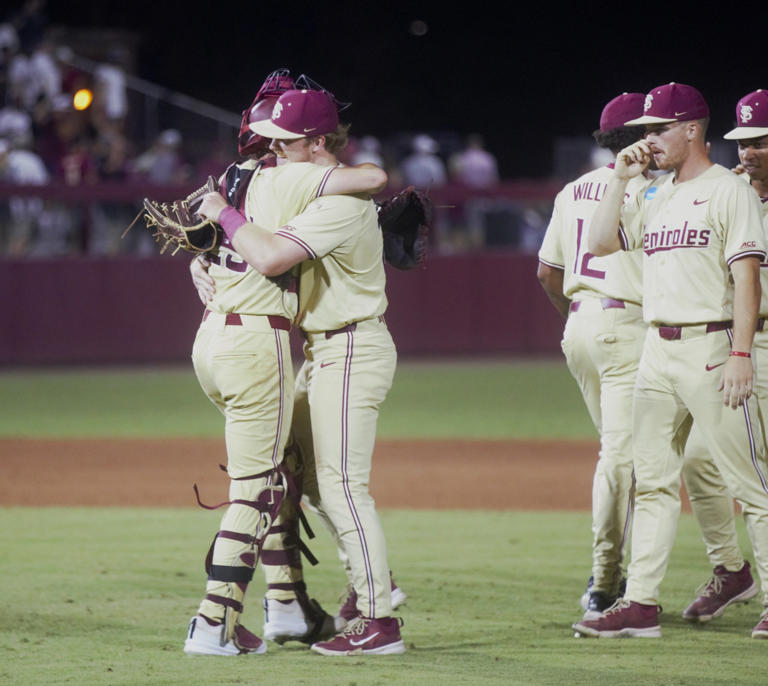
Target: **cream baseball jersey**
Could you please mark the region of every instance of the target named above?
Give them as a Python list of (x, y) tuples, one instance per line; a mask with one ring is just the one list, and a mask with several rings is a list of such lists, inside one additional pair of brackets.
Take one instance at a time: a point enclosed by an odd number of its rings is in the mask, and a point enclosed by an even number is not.
[(762, 210), (756, 193), (723, 166), (715, 165), (691, 180), (676, 184), (672, 173), (660, 178), (624, 205), (620, 235), (624, 248), (630, 250), (640, 248), (643, 252), (643, 309), (645, 321), (651, 324), (682, 325), (731, 320), (733, 316), (733, 286), (728, 267), (736, 260), (750, 256), (765, 259), (766, 241), (762, 224)]
[[(225, 236), (217, 254), (211, 257), (210, 275), (214, 278), (216, 291), (213, 299), (207, 306), (212, 312), (266, 315), (281, 315), (293, 321), (298, 311), (298, 298), (296, 284), (296, 271), (292, 270), (277, 277), (265, 277), (248, 264), (234, 249)], [(246, 196), (244, 210), (247, 219), (265, 229), (274, 231), (291, 218), (302, 212), (313, 199), (322, 193), (325, 182), (335, 167), (324, 167), (308, 163), (294, 163), (281, 166), (257, 169), (250, 182)]]
[[(759, 313), (761, 317), (768, 318), (768, 261), (763, 261), (760, 266), (761, 282), (762, 293)], [(763, 220), (765, 235), (768, 242), (768, 197), (760, 197), (760, 200), (763, 213)], [(745, 173), (738, 176), (743, 180), (752, 188), (749, 175)]]
[[(613, 174), (613, 164), (588, 172), (564, 187), (556, 197), (553, 213), (539, 252), (539, 260), (546, 265), (564, 270), (563, 292), (568, 298), (578, 300), (584, 297), (609, 297), (641, 304), (642, 300), (641, 285), (641, 266), (642, 256), (639, 251), (619, 252), (603, 257), (597, 257), (587, 251), (589, 229), (593, 215)], [(626, 199), (631, 198), (649, 183), (641, 176), (632, 179), (628, 185)]]
[(328, 196), (314, 199), (304, 212), (281, 227), (276, 233), (301, 245), (311, 258), (300, 265), (300, 301), (298, 323), (305, 332), (318, 332), (338, 329), (350, 323), (373, 318), (383, 314), (387, 306), (385, 291), (385, 275), (382, 257), (382, 238), (374, 202), (353, 196)]

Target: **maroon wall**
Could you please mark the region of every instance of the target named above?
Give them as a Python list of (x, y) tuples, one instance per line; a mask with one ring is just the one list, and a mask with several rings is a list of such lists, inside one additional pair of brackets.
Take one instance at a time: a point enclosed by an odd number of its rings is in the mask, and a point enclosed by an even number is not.
[[(0, 364), (48, 364), (186, 361), (202, 309), (189, 280), (187, 256), (177, 257), (0, 261), (0, 292), (4, 293), (3, 324), (0, 333)], [(430, 258), (425, 268), (409, 272), (389, 271), (387, 320), (401, 355), (545, 354), (558, 352), (562, 323), (535, 280), (536, 257), (514, 253), (492, 253)]]

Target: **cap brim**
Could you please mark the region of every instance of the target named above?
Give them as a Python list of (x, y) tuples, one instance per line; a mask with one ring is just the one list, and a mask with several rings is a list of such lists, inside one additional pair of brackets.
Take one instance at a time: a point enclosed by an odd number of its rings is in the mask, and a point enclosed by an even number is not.
[(272, 120), (267, 119), (261, 121), (250, 123), (249, 126), (250, 130), (266, 138), (277, 139), (298, 139), (306, 137), (306, 134), (292, 132), (281, 128), (274, 124)]
[(672, 118), (664, 118), (646, 115), (626, 122), (625, 121), (624, 126), (633, 126), (642, 125), (657, 124), (677, 122), (679, 120)]
[(724, 139), (733, 140), (759, 138), (768, 135), (768, 127), (737, 127), (723, 136)]

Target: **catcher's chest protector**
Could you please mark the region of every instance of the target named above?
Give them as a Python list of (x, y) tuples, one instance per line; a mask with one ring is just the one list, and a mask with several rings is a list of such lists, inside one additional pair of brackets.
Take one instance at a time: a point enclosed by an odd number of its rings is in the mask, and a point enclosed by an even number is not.
[(261, 166), (260, 164), (255, 167), (242, 167), (236, 164), (232, 164), (227, 169), (225, 173), (225, 196), (228, 204), (239, 210), (243, 210), (246, 192), (251, 178), (255, 171)]

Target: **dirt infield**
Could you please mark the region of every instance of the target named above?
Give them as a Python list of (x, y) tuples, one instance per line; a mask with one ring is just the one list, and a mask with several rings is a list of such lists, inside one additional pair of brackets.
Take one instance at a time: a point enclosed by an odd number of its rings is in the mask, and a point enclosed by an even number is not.
[[(562, 441), (381, 440), (376, 445), (371, 489), (379, 506), (409, 508), (583, 510), (590, 509), (591, 483), (598, 445), (591, 441), (566, 442)], [(48, 440), (0, 439), (0, 506), (38, 506), (195, 506), (192, 484), (197, 483), (204, 501), (214, 503), (226, 499), (227, 478), (216, 466), (225, 460), (223, 441), (194, 439), (140, 440)]]

